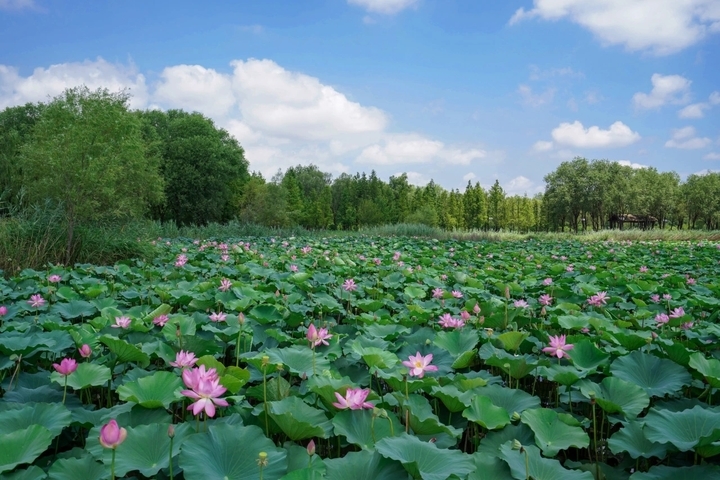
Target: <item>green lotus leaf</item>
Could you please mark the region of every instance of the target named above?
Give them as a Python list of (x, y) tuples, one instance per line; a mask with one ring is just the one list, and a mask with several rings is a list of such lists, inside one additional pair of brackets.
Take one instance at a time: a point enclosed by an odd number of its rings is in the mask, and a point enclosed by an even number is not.
[(327, 438), (332, 434), (332, 424), (323, 411), (312, 407), (307, 404), (299, 398), (292, 396), (281, 400), (268, 403), (268, 412), (270, 416), (287, 436), (294, 441), (316, 437)]
[(330, 369), (330, 364), (326, 357), (318, 352), (313, 352), (313, 350), (306, 346), (295, 345), (290, 347), (277, 349), (270, 349), (265, 352), (270, 358), (270, 363), (280, 363), (286, 365), (291, 372), (301, 376), (311, 377), (314, 374), (319, 374)]
[(608, 445), (611, 451), (617, 455), (623, 452), (627, 452), (632, 458), (636, 459), (640, 457), (647, 458), (655, 457), (663, 459), (667, 452), (667, 447), (662, 444), (648, 440), (640, 422), (632, 421), (626, 424), (622, 429), (612, 435), (608, 441)]
[(109, 349), (112, 352), (117, 355), (118, 361), (123, 363), (128, 362), (135, 362), (143, 368), (148, 366), (150, 362), (149, 356), (136, 347), (123, 340), (106, 335), (99, 339), (101, 343), (105, 344)]
[(640, 387), (615, 377), (605, 377), (600, 384), (595, 383), (589, 380), (583, 380), (577, 383), (577, 386), (583, 395), (589, 399), (594, 397), (600, 407), (608, 413), (622, 413), (629, 419), (635, 418), (649, 405), (650, 399), (646, 392)]
[(375, 418), (372, 410), (362, 410), (344, 410), (339, 412), (333, 417), (332, 422), (334, 429), (335, 435), (343, 435), (349, 443), (356, 445), (364, 450), (374, 450), (375, 442), (383, 438), (399, 434), (403, 428), (396, 416), (389, 413), (387, 418)]
[[(692, 379), (686, 369), (670, 360), (657, 358), (653, 355), (637, 350), (618, 358), (610, 366), (611, 371), (614, 376), (643, 388), (650, 397), (657, 396), (663, 396), (667, 394), (675, 394), (681, 390), (683, 386), (689, 385)], [(720, 362), (717, 363), (720, 369)]]
[[(67, 376), (67, 385), (73, 389), (78, 390), (92, 386), (99, 386), (106, 385), (112, 376), (110, 370), (107, 366), (87, 362), (79, 363), (74, 372)], [(51, 380), (64, 386), (65, 376), (53, 371), (51, 375)]]
[(506, 480), (512, 477), (511, 472), (507, 464), (499, 458), (481, 453), (475, 453), (473, 456), (473, 460), (475, 467), (475, 471), (470, 474), (467, 480)]
[(470, 406), (462, 412), (462, 416), (469, 420), (477, 423), (488, 430), (493, 430), (501, 428), (510, 423), (510, 418), (508, 413), (504, 408), (495, 406), (489, 397), (483, 396), (476, 396), (472, 398)]
[(462, 434), (462, 430), (443, 424), (440, 420), (434, 413), (428, 399), (424, 396), (416, 394), (410, 394), (408, 399), (403, 401), (403, 405), (410, 410), (410, 427), (416, 435), (434, 435), (440, 433), (444, 433), (453, 437), (458, 437)]
[(97, 461), (90, 455), (85, 454), (77, 458), (62, 458), (55, 461), (51, 466), (48, 472), (49, 479), (55, 480), (101, 479), (110, 478), (110, 468)]
[(97, 311), (96, 307), (91, 303), (83, 300), (73, 300), (67, 303), (58, 303), (53, 305), (50, 310), (51, 313), (58, 314), (64, 318), (70, 320), (81, 317), (89, 317), (96, 313)]
[(584, 370), (592, 370), (606, 363), (609, 357), (610, 356), (599, 349), (589, 340), (584, 340), (574, 344), (574, 348), (568, 353), (575, 366)]
[(502, 344), (502, 348), (508, 351), (518, 351), (523, 341), (529, 336), (529, 332), (513, 331), (501, 333), (496, 339)]
[(0, 434), (0, 473), (7, 472), (13, 470), (17, 465), (32, 462), (46, 450), (50, 445), (54, 436), (48, 429), (40, 425), (31, 425), (30, 427), (7, 434)]
[(471, 401), (474, 395), (473, 391), (462, 391), (454, 385), (451, 384), (440, 387), (433, 387), (431, 391), (431, 395), (437, 398), (439, 398), (450, 412), (459, 412), (470, 406)]
[(340, 458), (325, 460), (326, 474), (326, 478), (336, 480), (407, 480), (410, 478), (401, 463), (384, 457), (378, 453), (373, 451), (361, 451), (359, 452), (351, 452)]
[(121, 400), (125, 401), (134, 402), (148, 409), (161, 408), (169, 408), (170, 404), (179, 400), (183, 397), (179, 393), (183, 385), (181, 379), (176, 374), (164, 371), (157, 371), (151, 375), (141, 378), (134, 382), (127, 383), (118, 387), (117, 392)]
[(463, 477), (473, 471), (475, 467), (471, 456), (456, 450), (440, 449), (435, 444), (421, 441), (418, 437), (402, 433), (398, 436), (384, 438), (376, 442), (376, 450), (385, 457), (401, 462), (409, 471), (413, 475), (418, 475), (424, 480), (445, 480), (452, 475)]
[(565, 469), (559, 461), (552, 459), (543, 458), (540, 454), (540, 450), (533, 445), (524, 445), (523, 452), (512, 449), (512, 442), (507, 442), (500, 447), (500, 457), (508, 464), (515, 479), (520, 479), (531, 478), (535, 480), (593, 480), (593, 474), (589, 472), (583, 472)]
[(254, 319), (262, 325), (273, 323), (277, 323), (283, 319), (283, 315), (279, 312), (275, 306), (269, 305), (258, 305), (248, 312), (248, 316)]
[(528, 425), (535, 434), (535, 443), (542, 451), (543, 455), (553, 457), (560, 451), (570, 447), (585, 448), (589, 446), (589, 436), (581, 427), (569, 425), (563, 421), (562, 417), (559, 417), (556, 411), (545, 408), (525, 410), (522, 414), (521, 419), (524, 424)]
[(37, 466), (33, 465), (21, 470), (16, 469), (11, 473), (0, 475), (0, 479), (5, 480), (44, 480), (48, 477), (44, 470)]
[(283, 449), (277, 448), (273, 442), (265, 436), (262, 430), (255, 426), (244, 426), (217, 424), (208, 427), (208, 432), (190, 435), (182, 445), (179, 462), (186, 480), (255, 480), (259, 478), (259, 468), (257, 461), (260, 452), (265, 452), (267, 464), (263, 469), (263, 480), (279, 480), (287, 471), (287, 452)]
[(643, 420), (645, 421), (644, 433), (648, 440), (659, 443), (670, 443), (681, 451), (690, 451), (699, 444), (704, 437), (713, 437), (716, 441), (720, 428), (720, 415), (714, 411), (697, 406), (693, 408), (677, 412), (652, 408)]
[(715, 358), (708, 359), (701, 352), (697, 352), (690, 355), (689, 360), (689, 366), (701, 374), (702, 374), (710, 386), (714, 388), (720, 388), (720, 360), (714, 359)]
[(720, 478), (720, 468), (716, 465), (709, 465), (698, 465), (687, 467), (671, 467), (663, 465), (657, 465), (652, 467), (646, 472), (637, 472), (630, 476), (630, 480), (669, 480), (686, 479), (690, 480), (699, 479), (709, 479)]
[(51, 432), (54, 437), (60, 434), (65, 427), (69, 426), (72, 421), (70, 410), (61, 404), (57, 403), (35, 403), (33, 404), (25, 404), (20, 408), (7, 410), (0, 413), (0, 435), (4, 435), (9, 434), (15, 431), (23, 430), (33, 425), (41, 425)]
[(536, 408), (540, 407), (541, 402), (539, 398), (531, 395), (522, 390), (506, 388), (499, 385), (487, 385), (489, 386), (475, 388), (472, 390), (475, 394), (489, 397), (494, 405), (504, 408), (511, 417), (515, 413), (520, 414), (527, 409)]

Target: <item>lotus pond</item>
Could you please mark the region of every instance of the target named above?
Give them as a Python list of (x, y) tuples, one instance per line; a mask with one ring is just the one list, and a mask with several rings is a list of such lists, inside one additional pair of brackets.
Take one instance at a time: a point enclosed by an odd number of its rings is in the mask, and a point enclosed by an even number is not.
[(720, 478), (720, 329), (716, 320), (720, 313), (719, 250), (715, 243), (546, 242), (482, 243), (386, 238), (254, 238), (221, 242), (178, 240), (157, 242), (158, 255), (152, 262), (130, 261), (110, 266), (82, 265), (23, 271), (0, 282), (0, 479), (103, 479), (107, 478), (400, 480), (405, 479), (633, 479)]

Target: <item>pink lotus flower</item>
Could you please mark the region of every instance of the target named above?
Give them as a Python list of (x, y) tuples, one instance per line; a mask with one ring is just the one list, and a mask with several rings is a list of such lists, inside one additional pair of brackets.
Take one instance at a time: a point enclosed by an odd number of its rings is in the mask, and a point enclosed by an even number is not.
[(62, 375), (67, 376), (74, 372), (77, 368), (77, 364), (76, 360), (69, 358), (65, 358), (58, 364), (54, 364), (52, 365), (55, 370)]
[(374, 258), (373, 261), (377, 266), (381, 265), (382, 261), (380, 258)]
[(448, 279), (446, 278), (448, 278), (446, 274), (441, 274), (440, 277), (441, 280), (444, 281)]
[(0, 317), (5, 316), (8, 312), (8, 310), (6, 306), (2, 305), (0, 307)]
[(343, 284), (342, 287), (344, 290), (349, 292), (354, 291), (357, 289), (357, 285), (355, 284), (354, 279), (350, 278), (351, 279), (347, 279)]
[(693, 277), (688, 277), (686, 281), (688, 285), (695, 285), (696, 283), (696, 279), (692, 278)]
[(648, 271), (648, 267), (646, 266), (641, 266), (639, 270), (640, 273), (644, 273)]
[(462, 328), (465, 324), (464, 320), (452, 317), (448, 312), (440, 316), (439, 324), (444, 328)]
[(212, 312), (209, 316), (210, 321), (215, 322), (221, 322), (226, 321), (226, 319), (227, 315), (225, 313), (221, 312)]
[(454, 298), (463, 298), (463, 293), (457, 290), (453, 290), (452, 293), (451, 293)]
[(660, 296), (657, 294), (652, 294), (650, 298), (652, 302), (657, 303), (661, 302), (660, 301)]
[(131, 324), (131, 320), (129, 317), (125, 316), (120, 316), (122, 317), (115, 317), (115, 324), (111, 325), (112, 328), (121, 328), (125, 329), (129, 328), (130, 324)]
[(48, 281), (51, 283), (58, 283), (62, 281), (62, 277), (59, 275), (55, 274), (48, 276)]
[(679, 318), (685, 315), (685, 313), (683, 307), (678, 307), (671, 311), (669, 315), (669, 318)]
[(78, 350), (79, 354), (84, 358), (88, 358), (91, 356), (92, 352), (91, 347), (87, 344), (83, 344)]
[(601, 306), (606, 305), (606, 301), (608, 297), (607, 293), (604, 291), (602, 291), (597, 294), (592, 296), (588, 299), (588, 304), (594, 306), (600, 307)]
[(111, 419), (109, 423), (101, 427), (99, 441), (104, 448), (115, 449), (122, 443), (123, 443), (127, 436), (127, 429), (119, 427), (115, 419)]
[(465, 310), (462, 310), (460, 313), (460, 318), (464, 321), (468, 321), (471, 317), (470, 313)]
[(175, 266), (178, 267), (182, 267), (187, 263), (188, 259), (187, 255), (181, 254), (179, 255), (178, 255), (175, 262)]
[(552, 278), (548, 277), (549, 278), (545, 278), (542, 283), (544, 284), (542, 285), (548, 286), (552, 284), (553, 282)]
[(179, 368), (192, 367), (197, 362), (197, 358), (195, 356), (193, 352), (187, 352), (182, 350), (176, 353), (176, 358), (174, 362), (170, 362), (170, 365)]
[(373, 409), (374, 405), (365, 401), (371, 389), (359, 389), (348, 388), (344, 397), (337, 392), (334, 393), (338, 402), (336, 403), (332, 403), (332, 405), (339, 409), (348, 409), (352, 410), (369, 409)]
[(321, 344), (328, 346), (330, 344), (326, 341), (332, 337), (332, 335), (328, 333), (328, 328), (323, 328), (317, 329), (314, 324), (310, 324), (306, 336), (307, 339), (310, 343), (312, 348), (319, 346)]
[(544, 294), (539, 297), (538, 301), (541, 305), (546, 306), (548, 306), (552, 304), (553, 298), (548, 294)]
[(687, 330), (691, 328), (694, 324), (693, 320), (688, 322), (686, 322), (680, 325), (680, 328), (683, 330)]
[(518, 300), (515, 300), (514, 303), (514, 307), (524, 309), (528, 307), (528, 304), (526, 300), (522, 299)]
[(479, 303), (476, 303), (473, 308), (473, 313), (477, 314), (476, 315), (480, 313), (481, 310), (479, 306)]
[(289, 268), (291, 272), (297, 272), (298, 270), (298, 269), (297, 265), (291, 264)]
[(403, 365), (409, 368), (408, 374), (411, 376), (416, 376), (419, 378), (423, 378), (425, 372), (437, 371), (439, 367), (430, 364), (433, 358), (432, 354), (422, 356), (418, 350), (415, 356), (410, 355), (408, 360), (402, 362)]
[(397, 251), (396, 251), (393, 256), (393, 260), (396, 261), (398, 261), (399, 260), (401, 256), (401, 252)]
[(566, 335), (562, 335), (558, 336), (549, 336), (549, 346), (542, 349), (544, 352), (550, 355), (556, 356), (560, 359), (567, 355), (566, 351), (572, 350), (575, 346), (572, 344), (566, 344)]
[(444, 292), (443, 289), (439, 288), (435, 288), (432, 293), (433, 298), (439, 299), (443, 297)]
[(306, 246), (302, 248), (301, 251), (304, 254), (308, 254), (312, 250), (310, 246)]
[(226, 292), (232, 288), (232, 283), (229, 279), (225, 278), (223, 278), (220, 285), (218, 289), (223, 292)]
[(309, 456), (313, 456), (315, 454), (316, 450), (316, 446), (314, 440), (311, 439), (306, 448), (307, 453)]
[(229, 255), (227, 254), (222, 254), (220, 258), (222, 260), (220, 261), (227, 262), (229, 259)]
[(181, 395), (197, 400), (188, 406), (187, 410), (192, 410), (193, 415), (199, 415), (203, 410), (210, 417), (214, 417), (216, 410), (216, 406), (226, 407), (229, 405), (227, 401), (219, 397), (226, 392), (227, 389), (219, 384), (219, 379), (211, 380), (200, 379), (192, 390), (182, 390)]
[(201, 381), (211, 382), (220, 378), (214, 368), (206, 369), (205, 365), (200, 365), (199, 367), (188, 369), (184, 369), (182, 373), (182, 379), (188, 389), (195, 389)]
[(164, 314), (158, 316), (153, 319), (153, 324), (162, 327), (169, 321), (169, 319), (168, 315)]
[(661, 314), (656, 315), (655, 320), (658, 324), (663, 325), (668, 323), (669, 319), (668, 315), (664, 313), (659, 313)]
[(45, 305), (46, 302), (44, 298), (39, 294), (33, 294), (27, 302), (32, 308), (40, 308)]
[(664, 300), (668, 300), (668, 301), (672, 299), (672, 296), (669, 294), (663, 294), (663, 298)]

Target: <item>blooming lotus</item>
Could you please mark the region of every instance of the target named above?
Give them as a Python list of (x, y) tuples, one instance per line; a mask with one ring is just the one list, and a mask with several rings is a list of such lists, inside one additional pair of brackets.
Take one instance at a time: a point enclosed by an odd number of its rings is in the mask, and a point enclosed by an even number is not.
[(425, 372), (437, 371), (439, 367), (430, 364), (433, 358), (432, 353), (424, 356), (418, 351), (415, 356), (411, 355), (409, 356), (408, 360), (402, 362), (404, 366), (409, 368), (408, 374), (411, 376), (416, 376), (419, 378), (423, 378)]
[(343, 284), (342, 287), (344, 290), (349, 292), (354, 291), (357, 289), (357, 285), (355, 284), (354, 279), (350, 278), (351, 279), (347, 279)]
[(44, 298), (39, 294), (33, 294), (27, 302), (32, 308), (40, 308), (45, 305), (46, 302)]
[(6, 306), (2, 305), (0, 307), (0, 317), (5, 316), (8, 312), (8, 310)]
[(552, 284), (553, 282), (552, 278), (548, 278), (550, 277), (546, 278), (542, 281), (543, 285), (548, 286)]
[(229, 279), (225, 278), (223, 278), (220, 285), (218, 289), (223, 292), (226, 292), (232, 288), (232, 283)]
[(101, 427), (99, 439), (101, 445), (106, 448), (111, 449), (116, 449), (126, 439), (127, 431), (125, 428), (120, 428), (115, 419), (111, 419), (109, 423)]
[(664, 313), (659, 313), (661, 314), (656, 315), (655, 320), (658, 324), (663, 325), (668, 323), (670, 319), (668, 315)]
[(220, 322), (225, 321), (227, 316), (225, 313), (221, 312), (213, 312), (209, 315), (209, 319), (213, 322)]
[(439, 288), (435, 288), (432, 293), (433, 298), (439, 299), (443, 297), (444, 292), (443, 289)]
[(538, 301), (541, 305), (546, 306), (547, 306), (551, 305), (553, 298), (548, 294), (544, 294), (539, 297)]
[(660, 297), (659, 294), (652, 294), (650, 298), (652, 302), (657, 303), (661, 302), (660, 301)]
[(454, 298), (458, 298), (458, 299), (463, 297), (463, 296), (462, 292), (457, 290), (453, 290), (452, 293), (451, 293)]
[(370, 391), (369, 389), (358, 389), (348, 388), (344, 397), (337, 392), (335, 392), (335, 396), (338, 402), (331, 404), (339, 409), (348, 409), (352, 410), (369, 409), (373, 409), (374, 405), (365, 401)]
[(323, 328), (317, 329), (312, 323), (308, 328), (306, 336), (307, 339), (310, 343), (312, 348), (319, 346), (321, 344), (328, 346), (330, 344), (326, 341), (332, 337), (332, 335), (328, 333), (328, 328)]
[(685, 313), (683, 307), (679, 307), (672, 310), (669, 315), (669, 318), (679, 318), (685, 315)]
[(52, 365), (55, 370), (62, 375), (67, 376), (74, 372), (77, 368), (77, 364), (76, 360), (69, 358), (63, 358), (59, 365), (58, 363)]
[(219, 397), (226, 392), (227, 389), (219, 384), (219, 378), (212, 379), (214, 380), (200, 379), (192, 390), (182, 390), (181, 394), (196, 400), (186, 408), (193, 411), (193, 415), (199, 415), (203, 410), (210, 417), (214, 417), (217, 406), (227, 407), (229, 402)]
[(608, 297), (607, 292), (603, 291), (599, 292), (595, 295), (591, 296), (588, 300), (588, 304), (590, 305), (599, 307), (605, 305)]
[(188, 259), (187, 255), (181, 254), (179, 255), (178, 255), (175, 262), (175, 266), (178, 267), (182, 267), (187, 263)]
[(169, 319), (168, 315), (164, 314), (158, 316), (153, 319), (153, 324), (162, 327), (169, 321)]
[(203, 365), (199, 365), (201, 366), (190, 369), (184, 369), (182, 373), (182, 378), (187, 388), (195, 390), (201, 381), (211, 382), (215, 380), (219, 379), (216, 369), (212, 368), (208, 369)]
[(197, 358), (195, 356), (193, 352), (185, 351), (181, 350), (176, 353), (176, 358), (174, 362), (170, 362), (170, 365), (179, 368), (192, 367), (197, 362)]
[(465, 325), (465, 321), (463, 319), (459, 319), (452, 317), (448, 312), (440, 316), (439, 324), (444, 328), (461, 328)]
[(543, 347), (543, 352), (553, 356), (557, 356), (559, 359), (567, 356), (566, 352), (574, 348), (574, 344), (566, 344), (566, 335), (561, 335), (559, 336), (549, 336), (549, 346), (544, 348)]
[(115, 324), (111, 325), (112, 328), (121, 328), (125, 329), (129, 328), (130, 324), (131, 324), (131, 320), (129, 317), (125, 316), (120, 316), (122, 317), (115, 317)]
[(62, 281), (62, 277), (59, 275), (55, 274), (48, 276), (48, 281), (51, 283), (58, 283)]
[(297, 265), (291, 264), (289, 268), (290, 268), (290, 271), (295, 272), (299, 271), (298, 270), (298, 269)]
[(515, 300), (514, 303), (514, 307), (523, 309), (528, 307), (528, 304), (526, 300), (522, 299), (518, 300)]

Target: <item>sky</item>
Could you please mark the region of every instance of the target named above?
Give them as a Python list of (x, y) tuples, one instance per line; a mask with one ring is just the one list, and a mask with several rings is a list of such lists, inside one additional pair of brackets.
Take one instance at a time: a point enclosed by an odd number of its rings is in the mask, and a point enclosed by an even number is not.
[(68, 87), (82, 86), (130, 91), (132, 108), (182, 109), (201, 112), (236, 137), (245, 150), (251, 169), (269, 178), (281, 168), (311, 164), (333, 174), (375, 171), (383, 179), (406, 172), (411, 183), (424, 186), (430, 179), (448, 189), (463, 189), (469, 180), (487, 187), (497, 179), (508, 194), (531, 195), (544, 190), (543, 176), (575, 157), (620, 161), (636, 168), (653, 167), (686, 175), (720, 169), (720, 0), (245, 0), (202, 2), (186, 0), (120, 1), (0, 0), (0, 108), (51, 99)]

